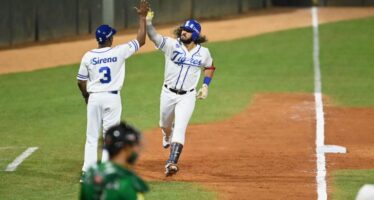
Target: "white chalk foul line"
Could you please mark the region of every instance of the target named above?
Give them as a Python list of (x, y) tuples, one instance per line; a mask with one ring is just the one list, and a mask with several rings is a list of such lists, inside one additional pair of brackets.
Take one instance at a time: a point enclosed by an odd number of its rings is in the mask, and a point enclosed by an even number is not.
[(5, 171), (12, 172), (10, 171), (15, 171), (18, 166), (28, 157), (39, 148), (37, 147), (30, 147), (26, 150), (20, 155), (11, 163), (6, 167)]
[(315, 99), (316, 121), (316, 139), (317, 171), (316, 179), (317, 185), (317, 200), (327, 200), (326, 166), (326, 160), (325, 153), (346, 153), (346, 148), (344, 147), (333, 145), (324, 145), (325, 135), (324, 131), (325, 123), (323, 105), (322, 95), (320, 63), (319, 54), (320, 50), (319, 43), (318, 17), (318, 7), (312, 7), (311, 12), (312, 16), (313, 36), (313, 52), (314, 74), (314, 95)]

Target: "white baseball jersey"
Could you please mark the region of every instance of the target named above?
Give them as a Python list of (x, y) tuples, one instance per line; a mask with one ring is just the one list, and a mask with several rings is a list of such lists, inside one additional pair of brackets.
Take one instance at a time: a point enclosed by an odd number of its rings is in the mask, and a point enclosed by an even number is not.
[(192, 89), (196, 88), (200, 77), (202, 67), (206, 68), (212, 66), (213, 60), (208, 49), (198, 44), (195, 48), (190, 51), (189, 52), (180, 40), (168, 37), (164, 37), (159, 47), (156, 47), (163, 51), (165, 55), (165, 67), (164, 82), (169, 88), (173, 88), (188, 91)]
[(118, 91), (122, 88), (125, 77), (125, 60), (136, 52), (137, 52), (139, 48), (139, 44), (137, 40), (133, 40), (125, 44), (116, 46), (112, 48), (108, 47), (104, 48), (96, 49), (86, 52), (82, 59), (77, 77), (78, 80), (87, 80), (87, 91), (90, 93), (101, 92)]

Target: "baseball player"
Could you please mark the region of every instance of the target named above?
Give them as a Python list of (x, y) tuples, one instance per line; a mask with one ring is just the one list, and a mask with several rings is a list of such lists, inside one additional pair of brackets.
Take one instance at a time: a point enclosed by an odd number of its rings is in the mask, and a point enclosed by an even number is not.
[(132, 171), (134, 165), (138, 156), (140, 139), (140, 133), (132, 127), (124, 123), (122, 123), (109, 129), (106, 134), (104, 141), (104, 148), (108, 151), (110, 160), (107, 162), (95, 165), (90, 168), (84, 176), (80, 197), (81, 200), (139, 200), (144, 199), (143, 194), (149, 190), (149, 189), (146, 183)]
[[(164, 81), (162, 88), (160, 102), (160, 125), (163, 136), (163, 146), (165, 149), (171, 147), (170, 154), (165, 166), (165, 172), (166, 176), (170, 176), (178, 172), (179, 169), (177, 165), (180, 156), (185, 142), (185, 135), (187, 126), (194, 109), (196, 99), (205, 99), (208, 95), (208, 88), (214, 73), (215, 69), (209, 50), (200, 44), (206, 42), (206, 37), (201, 35), (201, 26), (196, 20), (192, 19), (187, 21), (175, 30), (176, 39), (169, 37), (165, 37), (157, 33), (152, 25), (153, 11), (148, 12), (146, 21), (147, 25), (147, 34), (156, 47), (164, 53), (165, 57), (165, 66)], [(201, 71), (204, 71), (204, 81), (201, 89), (196, 93), (196, 87), (199, 81)]]
[[(145, 19), (149, 8), (149, 4), (146, 0), (141, 0), (138, 8), (136, 8), (139, 18), (139, 25), (137, 38), (127, 43), (112, 47), (113, 41), (113, 37), (116, 33), (115, 29), (107, 25), (102, 25), (97, 28), (96, 33), (96, 37), (98, 44), (98, 48), (86, 52), (82, 59), (77, 77), (79, 88), (87, 104), (87, 123), (86, 140), (84, 158), (84, 164), (82, 168), (82, 174), (87, 170), (89, 166), (97, 162), (97, 152), (100, 130), (102, 129), (104, 134), (112, 125), (120, 124), (121, 114), (122, 109), (120, 93), (125, 77), (125, 60), (139, 50), (139, 48), (145, 44), (146, 30), (146, 23)], [(102, 162), (108, 160), (107, 152), (103, 151), (102, 158)]]

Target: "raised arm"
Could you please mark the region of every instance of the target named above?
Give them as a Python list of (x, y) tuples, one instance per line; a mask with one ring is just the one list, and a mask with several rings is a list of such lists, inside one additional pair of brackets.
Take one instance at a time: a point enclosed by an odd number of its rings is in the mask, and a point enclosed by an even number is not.
[(161, 35), (156, 32), (156, 30), (152, 24), (152, 21), (154, 16), (154, 12), (150, 10), (147, 15), (146, 18), (146, 22), (147, 32), (148, 36), (153, 43), (158, 47), (161, 45), (163, 39), (162, 35)]
[(139, 16), (139, 26), (137, 36), (137, 40), (139, 43), (140, 47), (144, 45), (145, 44), (146, 32), (146, 17), (149, 10), (149, 3), (145, 0), (140, 0), (139, 6), (135, 8)]

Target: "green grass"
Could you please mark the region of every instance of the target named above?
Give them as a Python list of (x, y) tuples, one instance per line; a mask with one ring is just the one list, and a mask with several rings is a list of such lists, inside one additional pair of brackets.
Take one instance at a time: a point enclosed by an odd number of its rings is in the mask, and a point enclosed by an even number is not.
[[(374, 18), (369, 18), (357, 20), (347, 21), (323, 25), (320, 28), (321, 58), (321, 64), (323, 87), (323, 92), (332, 97), (333, 103), (341, 106), (366, 107), (374, 106), (374, 61), (372, 56), (374, 51), (374, 28)], [(374, 184), (374, 170), (341, 170), (332, 173), (333, 179), (333, 191), (332, 199), (337, 200), (354, 200), (359, 188), (364, 184), (369, 183)]]
[(332, 198), (334, 200), (354, 200), (359, 189), (365, 184), (374, 184), (374, 170), (341, 170), (333, 172), (333, 186), (334, 184)]
[[(67, 66), (16, 74), (0, 75), (0, 147), (17, 146), (22, 147), (14, 150), (0, 150), (0, 167), (3, 168), (21, 152), (30, 146), (39, 146), (38, 150), (29, 158), (13, 173), (7, 173), (0, 171), (0, 199), (76, 199), (79, 189), (78, 178), (82, 163), (83, 149), (85, 138), (86, 114), (85, 105), (76, 86), (76, 76), (78, 65)], [(264, 92), (313, 92), (312, 37), (311, 28), (286, 31), (232, 41), (207, 44), (215, 60), (217, 68), (216, 75), (211, 85), (208, 100), (198, 101), (191, 123), (204, 123), (228, 118), (246, 107), (255, 93)], [(159, 118), (159, 98), (163, 76), (163, 57), (161, 53), (156, 52), (134, 56), (128, 60), (125, 85), (122, 91), (123, 111), (122, 118), (132, 123), (143, 130), (157, 127)], [(197, 185), (174, 182), (154, 182), (150, 184), (153, 190), (148, 199), (164, 199), (174, 197), (182, 197), (186, 199), (211, 199), (215, 196), (214, 192), (208, 191)], [(350, 96), (341, 97), (329, 89), (330, 85), (326, 83), (325, 90), (340, 102), (350, 102), (344, 100)], [(359, 93), (360, 97), (373, 100), (372, 91), (368, 86), (366, 92)], [(362, 79), (355, 75), (352, 79), (360, 86)], [(350, 71), (343, 71), (345, 76), (349, 76)], [(329, 78), (323, 81), (330, 82)], [(323, 71), (323, 75), (328, 72)]]
[[(193, 199), (204, 200), (210, 200), (218, 198), (216, 192), (211, 191), (204, 188), (196, 184), (176, 182), (172, 184), (165, 182), (151, 182), (151, 190), (156, 192), (149, 193), (145, 198), (147, 199), (151, 199), (174, 200), (189, 200)], [(185, 194), (187, 190), (188, 194)]]
[[(85, 137), (86, 115), (85, 105), (77, 89), (75, 77), (78, 69), (78, 65), (72, 65), (53, 69), (39, 70), (34, 72), (0, 75), (0, 94), (4, 94), (0, 100), (0, 146), (38, 146), (40, 149), (21, 165), (15, 173), (8, 173), (0, 172), (1, 181), (0, 186), (0, 196), (6, 199), (45, 199), (53, 195), (53, 199), (74, 199), (77, 195), (79, 186), (77, 182), (79, 172), (81, 167)], [(198, 102), (192, 121), (194, 123), (203, 123), (227, 118), (240, 111), (247, 106), (252, 95), (257, 92), (312, 92), (312, 66), (310, 58), (311, 53), (310, 30), (304, 29), (265, 35), (260, 37), (238, 40), (230, 42), (213, 43), (209, 45), (217, 67), (216, 75), (213, 81), (208, 100)], [(123, 118), (144, 130), (153, 127), (157, 127), (159, 118), (159, 98), (163, 77), (163, 55), (157, 52), (135, 56), (127, 61), (127, 75), (124, 88), (122, 92), (123, 106)], [(158, 189), (153, 191), (149, 199), (159, 199), (163, 196), (167, 195), (173, 196), (178, 195), (193, 199), (190, 195), (197, 195), (202, 198), (208, 193), (195, 188), (196, 194), (186, 190), (182, 190), (174, 183), (152, 184)], [(13, 153), (0, 163), (5, 167), (9, 160), (14, 159)], [(292, 42), (295, 38), (299, 38), (297, 43)]]
[(353, 106), (358, 107), (374, 105), (374, 63), (373, 59), (374, 45), (374, 17), (365, 19), (335, 23), (321, 26), (320, 31), (321, 55), (321, 64), (323, 87), (323, 92), (332, 97), (335, 104), (343, 106)]

